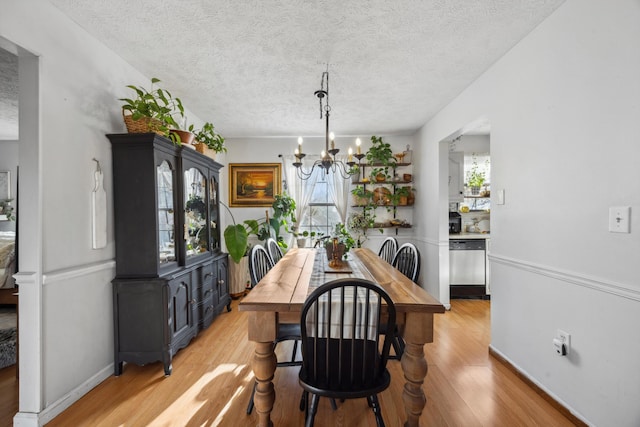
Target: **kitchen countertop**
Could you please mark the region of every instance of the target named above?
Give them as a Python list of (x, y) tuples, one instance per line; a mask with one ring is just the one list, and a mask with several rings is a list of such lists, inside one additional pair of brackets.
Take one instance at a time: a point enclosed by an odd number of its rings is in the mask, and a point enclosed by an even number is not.
[(449, 234), (450, 240), (463, 239), (489, 239), (490, 237), (490, 233), (472, 233), (465, 232), (461, 233)]

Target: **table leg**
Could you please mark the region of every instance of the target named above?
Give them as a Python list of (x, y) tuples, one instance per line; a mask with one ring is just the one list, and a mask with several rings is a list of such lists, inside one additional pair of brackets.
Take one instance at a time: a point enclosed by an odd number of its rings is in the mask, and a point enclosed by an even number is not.
[(401, 360), (401, 364), (406, 382), (403, 391), (403, 400), (407, 417), (405, 427), (415, 427), (419, 426), (419, 419), (426, 404), (426, 398), (422, 386), (428, 370), (427, 362), (424, 355), (424, 344), (433, 341), (433, 314), (429, 313), (407, 313), (404, 337), (406, 345), (404, 353)]
[(254, 397), (254, 408), (258, 416), (258, 427), (269, 427), (273, 425), (270, 419), (270, 414), (273, 408), (275, 400), (275, 392), (273, 382), (277, 361), (274, 351), (274, 342), (276, 337), (277, 321), (277, 314), (274, 312), (250, 312), (248, 324), (248, 339), (256, 343), (255, 351), (252, 362), (253, 371), (257, 382)]
[(270, 416), (275, 400), (275, 393), (274, 386), (272, 382), (277, 364), (274, 348), (273, 341), (268, 342), (260, 342), (256, 343), (256, 349), (254, 354), (252, 366), (257, 383), (254, 398), (254, 404), (255, 410), (258, 416), (258, 427), (268, 427), (272, 426)]

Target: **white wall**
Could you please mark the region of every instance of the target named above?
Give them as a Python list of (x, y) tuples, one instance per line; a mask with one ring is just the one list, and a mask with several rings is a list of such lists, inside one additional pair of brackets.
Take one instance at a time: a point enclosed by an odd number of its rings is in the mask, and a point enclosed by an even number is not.
[[(230, 138), (225, 141), (228, 151), (224, 158), (224, 163), (281, 163), (282, 159), (278, 155), (293, 155), (293, 151), (297, 148), (297, 135), (278, 138)], [(237, 224), (248, 219), (257, 219), (264, 218), (266, 208), (230, 208)], [(324, 148), (325, 140), (323, 136), (317, 137), (304, 137), (303, 152), (309, 155), (319, 155)], [(404, 151), (407, 145), (413, 146), (413, 138), (405, 136), (383, 136), (384, 141), (390, 144), (395, 154)], [(387, 229), (383, 235), (376, 230), (368, 231), (368, 239), (363, 246), (368, 247), (377, 252), (383, 238), (394, 232)], [(356, 151), (355, 138), (336, 136), (336, 148), (341, 149), (340, 154), (346, 153), (350, 145)], [(222, 201), (229, 206), (228, 189), (228, 168), (221, 170), (221, 185)], [(399, 230), (398, 241), (402, 243), (411, 240), (414, 233), (413, 229)], [(361, 149), (363, 154), (371, 147), (370, 135), (364, 135), (360, 137), (362, 141)], [(222, 207), (223, 228), (232, 223), (231, 218), (226, 210)], [(386, 213), (383, 208), (379, 208), (376, 213), (383, 217)], [(319, 119), (319, 134), (323, 132), (322, 123)], [(410, 215), (418, 215), (415, 208)], [(416, 200), (421, 197), (418, 190)], [(412, 170), (416, 170), (415, 166)]]
[[(634, 327), (640, 322), (640, 274), (635, 266), (640, 254), (640, 180), (636, 163), (640, 150), (635, 134), (640, 113), (640, 58), (638, 54), (640, 35), (640, 4), (635, 0), (617, 0), (613, 2), (569, 0), (421, 129), (417, 136), (421, 143), (421, 170), (435, 170), (441, 161), (436, 154), (440, 141), (479, 117), (488, 117), (491, 123), (492, 193), (492, 347), (590, 424), (601, 426), (636, 426), (640, 424), (640, 341)], [(631, 234), (609, 234), (607, 226), (609, 206), (632, 206)], [(428, 240), (444, 242), (446, 209), (435, 212), (429, 210), (423, 222)], [(558, 327), (572, 334), (572, 354), (563, 358), (554, 354), (551, 343)], [(445, 197), (440, 176), (421, 177), (420, 187), (426, 190), (428, 199)], [(496, 190), (506, 189), (506, 205), (495, 205)], [(434, 250), (428, 263), (437, 264)]]
[[(124, 85), (131, 84), (148, 86), (150, 76), (143, 76), (114, 53), (99, 43), (45, 0), (3, 2), (0, 18), (0, 36), (39, 56), (40, 68), (39, 85), (40, 100), (39, 123), (41, 142), (32, 144), (40, 147), (41, 169), (43, 222), (41, 235), (37, 236), (42, 247), (42, 293), (42, 394), (33, 400), (39, 407), (25, 405), (21, 394), (20, 410), (26, 412), (20, 422), (46, 422), (107, 376), (113, 373), (113, 327), (111, 279), (115, 276), (114, 260), (111, 148), (105, 134), (125, 131), (118, 99), (131, 93)], [(92, 250), (90, 203), (96, 164), (92, 158), (99, 160), (103, 171), (108, 207), (108, 243), (105, 249)], [(25, 224), (21, 226), (37, 230), (38, 224)], [(21, 327), (20, 335), (32, 332)], [(21, 358), (39, 357), (20, 353)], [(198, 118), (190, 114), (189, 118), (198, 123)]]

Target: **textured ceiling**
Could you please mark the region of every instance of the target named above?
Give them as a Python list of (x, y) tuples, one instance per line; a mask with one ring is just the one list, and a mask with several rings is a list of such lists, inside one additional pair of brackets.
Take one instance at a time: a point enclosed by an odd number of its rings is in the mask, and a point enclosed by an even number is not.
[[(202, 119), (213, 123), (224, 137), (322, 135), (324, 130), (314, 92), (320, 88), (321, 74), (329, 64), (330, 78), (331, 128), (337, 135), (408, 134), (420, 127), (558, 7), (565, 0), (251, 0), (50, 0), (60, 10), (147, 76), (161, 78), (163, 86), (182, 99), (186, 107)], [(123, 96), (130, 93), (123, 87)]]

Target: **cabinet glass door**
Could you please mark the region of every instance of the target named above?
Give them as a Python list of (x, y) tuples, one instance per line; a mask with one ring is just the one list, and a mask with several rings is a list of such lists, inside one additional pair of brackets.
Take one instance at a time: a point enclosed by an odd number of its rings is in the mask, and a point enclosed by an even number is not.
[(184, 211), (185, 215), (184, 228), (184, 238), (186, 245), (186, 255), (187, 259), (209, 250), (208, 245), (207, 214), (206, 196), (207, 192), (207, 180), (204, 174), (199, 170), (195, 168), (190, 168), (184, 172), (184, 184), (185, 204)]
[(159, 264), (162, 265), (176, 261), (176, 250), (174, 238), (175, 225), (174, 200), (174, 171), (167, 161), (163, 161), (157, 168), (157, 188), (158, 210), (158, 222)]
[(211, 217), (210, 222), (210, 247), (211, 251), (220, 249), (220, 245), (219, 238), (220, 240), (219, 225), (218, 198), (218, 184), (214, 176), (210, 178), (209, 195), (209, 209)]

